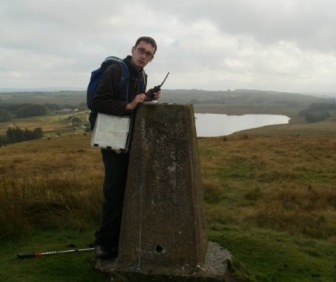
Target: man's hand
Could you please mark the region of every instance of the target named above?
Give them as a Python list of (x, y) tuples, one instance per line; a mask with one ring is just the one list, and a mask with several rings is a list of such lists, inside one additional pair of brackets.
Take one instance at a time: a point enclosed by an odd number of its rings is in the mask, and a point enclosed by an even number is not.
[(126, 111), (132, 111), (132, 110), (136, 109), (136, 107), (140, 104), (144, 103), (144, 102), (146, 99), (146, 95), (143, 93), (136, 95), (133, 100), (129, 103), (128, 103), (126, 107)]
[(153, 100), (157, 100), (156, 101), (160, 99), (160, 91), (158, 91), (154, 93)]

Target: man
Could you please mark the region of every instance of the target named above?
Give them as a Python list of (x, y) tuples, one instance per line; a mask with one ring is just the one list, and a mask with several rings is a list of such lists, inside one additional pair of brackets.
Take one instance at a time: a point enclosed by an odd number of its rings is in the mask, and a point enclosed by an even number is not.
[[(107, 68), (97, 89), (93, 101), (92, 109), (96, 112), (121, 116), (128, 115), (134, 115), (137, 107), (150, 98), (146, 96), (145, 90), (147, 81), (147, 76), (143, 70), (146, 65), (153, 60), (157, 47), (156, 42), (150, 37), (140, 37), (131, 50), (131, 56), (127, 56), (124, 61), (127, 65), (129, 71), (128, 90), (124, 89), (120, 89), (119, 82), (121, 78), (121, 67), (117, 64), (113, 64)], [(104, 185), (104, 200), (102, 212), (101, 225), (95, 235), (95, 248), (97, 258), (106, 259), (115, 259), (118, 254), (118, 247), (120, 230), (123, 204), (129, 159), (129, 153), (117, 153), (113, 151), (102, 149), (101, 152), (105, 170)], [(160, 96), (160, 92), (155, 92), (153, 99), (158, 100)]]

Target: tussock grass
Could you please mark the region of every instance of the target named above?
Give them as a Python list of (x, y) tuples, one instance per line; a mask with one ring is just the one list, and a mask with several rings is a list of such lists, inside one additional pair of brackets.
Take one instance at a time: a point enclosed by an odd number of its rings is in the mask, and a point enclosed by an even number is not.
[[(335, 188), (336, 178), (335, 164), (336, 160), (336, 137), (310, 137), (290, 136), (272, 137), (243, 135), (227, 138), (199, 138), (199, 148), (203, 180), (205, 189), (206, 215), (209, 226), (218, 221), (224, 223), (239, 224), (281, 231), (318, 238), (333, 239), (336, 233), (336, 192)], [(0, 197), (1, 201), (0, 214), (1, 237), (26, 233), (33, 228), (46, 226), (63, 228), (69, 226), (81, 229), (99, 221), (103, 169), (99, 150), (89, 148), (89, 135), (80, 134), (58, 138), (48, 139), (20, 143), (1, 148), (0, 181)]]
[(292, 234), (334, 240), (336, 232), (336, 172), (335, 168), (336, 160), (336, 137), (317, 137), (283, 136), (279, 137), (251, 136), (247, 138), (239, 136), (229, 138), (216, 138), (208, 139), (204, 138), (199, 140), (202, 175), (206, 192), (205, 197), (208, 203), (216, 203), (216, 209), (211, 205), (207, 205), (207, 220), (210, 226), (218, 221), (241, 225), (287, 232)]
[(99, 151), (89, 148), (89, 136), (79, 134), (71, 136), (20, 143), (1, 148), (0, 183), (0, 199), (2, 204), (0, 208), (0, 221), (1, 231), (0, 238), (22, 236), (37, 228), (68, 228), (83, 229), (99, 221), (99, 217), (101, 205), (101, 191), (103, 172)]
[[(285, 134), (283, 130), (281, 135), (253, 135), (246, 132), (223, 138), (199, 138), (198, 142), (202, 179), (205, 190), (205, 210), (209, 239), (217, 241), (233, 253), (235, 268), (242, 281), (332, 281), (336, 267), (334, 263), (336, 256), (335, 249), (331, 247), (336, 244), (336, 136), (324, 136)], [(11, 238), (24, 238), (20, 242), (40, 237), (52, 230), (57, 230), (63, 239), (74, 230), (79, 238), (84, 232), (91, 241), (94, 227), (99, 225), (102, 195), (103, 168), (99, 150), (89, 148), (90, 136), (82, 133), (18, 143), (0, 148), (0, 240), (5, 244), (8, 258), (13, 251), (10, 246)], [(40, 273), (30, 275), (32, 280), (44, 274), (40, 267)], [(23, 268), (22, 273), (31, 268), (32, 263)], [(62, 265), (62, 259), (54, 258), (58, 265)], [(47, 269), (57, 269), (51, 262)], [(41, 235), (36, 235), (36, 230), (42, 230)], [(21, 265), (16, 262), (15, 267), (21, 269)], [(48, 237), (45, 242), (53, 241)], [(90, 260), (89, 253), (86, 261)]]
[(336, 274), (336, 252), (334, 247), (336, 243), (336, 139), (334, 135), (321, 137), (313, 134), (302, 136), (293, 134), (269, 135), (253, 135), (245, 132), (224, 138), (201, 138), (198, 143), (199, 147), (202, 177), (205, 190), (205, 211), (209, 237), (232, 251), (236, 276), (239, 281), (334, 281)]

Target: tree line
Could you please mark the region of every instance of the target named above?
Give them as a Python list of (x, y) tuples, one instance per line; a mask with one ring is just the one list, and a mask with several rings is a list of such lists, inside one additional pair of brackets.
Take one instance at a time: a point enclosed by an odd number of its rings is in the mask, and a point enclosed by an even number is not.
[(36, 128), (33, 130), (24, 129), (24, 130), (18, 127), (12, 128), (14, 127), (9, 127), (6, 132), (6, 136), (0, 136), (0, 145), (10, 144), (13, 143), (26, 141), (43, 138), (44, 134), (42, 128)]
[(299, 112), (299, 116), (300, 116), (304, 117), (307, 122), (312, 123), (319, 122), (324, 120), (330, 117), (332, 112), (336, 111), (336, 103), (315, 103), (310, 105), (310, 107), (306, 109)]
[(2, 105), (0, 109), (0, 122), (4, 122), (9, 121), (14, 117), (19, 118), (24, 118), (29, 117), (49, 115), (57, 112), (66, 107), (67, 108), (74, 109), (74, 106), (70, 106), (66, 105), (62, 106), (55, 104), (32, 104), (27, 103), (23, 104), (18, 104)]

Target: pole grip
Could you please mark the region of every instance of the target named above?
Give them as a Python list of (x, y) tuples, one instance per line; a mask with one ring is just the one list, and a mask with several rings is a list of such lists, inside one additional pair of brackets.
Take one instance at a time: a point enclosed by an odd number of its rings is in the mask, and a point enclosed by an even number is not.
[(29, 258), (33, 258), (41, 256), (41, 254), (36, 252), (31, 252), (33, 253), (19, 253), (18, 252), (17, 257), (22, 259)]

